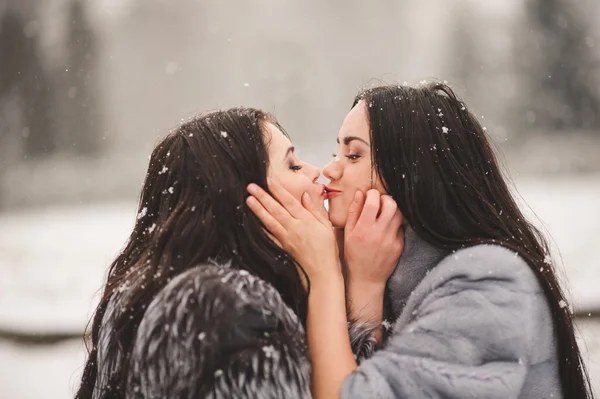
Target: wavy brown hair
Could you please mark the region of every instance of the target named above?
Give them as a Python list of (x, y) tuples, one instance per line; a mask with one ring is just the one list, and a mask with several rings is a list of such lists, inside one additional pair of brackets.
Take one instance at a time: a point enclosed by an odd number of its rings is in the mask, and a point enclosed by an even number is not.
[[(123, 397), (128, 373), (127, 366), (133, 339), (146, 308), (161, 289), (175, 276), (195, 266), (208, 262), (231, 262), (232, 267), (244, 269), (274, 286), (281, 295), (285, 303), (304, 321), (306, 317), (307, 296), (303, 288), (300, 274), (304, 271), (290, 256), (270, 239), (261, 223), (245, 204), (246, 187), (251, 181), (267, 189), (266, 179), (269, 162), (263, 130), (265, 123), (272, 123), (283, 131), (273, 116), (259, 110), (247, 108), (236, 108), (209, 113), (189, 120), (162, 139), (152, 152), (145, 180), (142, 187), (137, 218), (125, 247), (110, 266), (101, 300), (91, 321), (89, 354), (76, 397), (81, 399), (94, 397), (107, 398)], [(104, 357), (115, 359), (115, 369), (101, 379), (107, 383), (98, 384), (98, 365), (99, 345)], [(98, 342), (104, 330), (111, 328), (111, 340)], [(119, 312), (113, 312), (114, 302), (118, 299)], [(111, 322), (107, 324), (105, 313)]]
[(592, 397), (589, 379), (575, 336), (573, 318), (568, 308), (564, 306), (566, 300), (550, 261), (548, 245), (543, 236), (523, 215), (509, 189), (484, 128), (447, 84), (432, 83), (419, 87), (390, 85), (371, 88), (359, 93), (352, 106), (362, 100), (366, 103), (371, 137), (374, 167), (386, 190), (396, 201), (402, 213), (420, 237), (438, 248), (453, 250), (484, 243), (500, 245), (517, 252), (528, 264), (540, 283), (552, 313), (555, 333), (563, 398), (580, 399)]

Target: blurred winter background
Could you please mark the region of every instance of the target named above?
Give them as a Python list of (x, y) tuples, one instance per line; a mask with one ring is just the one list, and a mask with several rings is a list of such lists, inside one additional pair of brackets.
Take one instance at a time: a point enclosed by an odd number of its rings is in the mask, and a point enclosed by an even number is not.
[(371, 2), (351, 0), (307, 1), (131, 0), (0, 0), (0, 398), (72, 398), (85, 356), (81, 337), (109, 263), (124, 243), (135, 217), (135, 206), (150, 151), (158, 136), (200, 110), (239, 105), (255, 106), (274, 112), (290, 133), (302, 158), (322, 166), (328, 161), (339, 126), (358, 88), (381, 81), (415, 83), (428, 78), (447, 79), (472, 105), (492, 135), (535, 222), (551, 236), (563, 280), (570, 293), (586, 357), (596, 389), (600, 388), (600, 279), (600, 26), (600, 3), (595, 0), (402, 0)]

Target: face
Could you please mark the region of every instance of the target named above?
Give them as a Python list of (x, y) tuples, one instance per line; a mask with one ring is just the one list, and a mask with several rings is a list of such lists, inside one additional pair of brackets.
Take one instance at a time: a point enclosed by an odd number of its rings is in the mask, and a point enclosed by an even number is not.
[(365, 103), (361, 100), (347, 115), (340, 129), (337, 140), (338, 144), (338, 152), (334, 155), (334, 159), (325, 166), (322, 173), (331, 181), (326, 186), (326, 197), (329, 203), (329, 218), (334, 227), (345, 227), (349, 208), (356, 192), (358, 189), (364, 193), (373, 187), (385, 195), (385, 192), (372, 164), (370, 131)]
[[(317, 168), (299, 159), (294, 152), (294, 148), (288, 138), (273, 124), (267, 123), (264, 130), (265, 140), (267, 144), (269, 161), (268, 177), (277, 179), (287, 191), (300, 201), (303, 193), (307, 192), (314, 203), (324, 203), (324, 186), (316, 181), (321, 174)], [(323, 205), (323, 213), (325, 209)]]

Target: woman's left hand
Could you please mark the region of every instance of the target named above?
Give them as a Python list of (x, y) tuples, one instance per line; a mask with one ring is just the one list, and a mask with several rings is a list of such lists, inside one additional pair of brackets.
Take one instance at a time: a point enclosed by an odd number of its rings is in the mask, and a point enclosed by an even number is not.
[(341, 276), (341, 269), (338, 250), (333, 228), (326, 214), (322, 213), (319, 204), (315, 204), (307, 193), (302, 194), (302, 203), (295, 198), (276, 180), (269, 179), (268, 184), (274, 198), (256, 184), (250, 184), (247, 189), (251, 195), (246, 199), (247, 204), (272, 235), (278, 240), (281, 245), (305, 270), (311, 282), (332, 276)]
[(307, 193), (303, 194), (301, 203), (282, 187), (278, 182), (269, 181), (269, 187), (275, 199), (255, 184), (248, 185), (248, 190), (251, 195), (247, 200), (247, 204), (286, 251), (290, 253), (307, 273), (311, 286), (308, 298), (308, 309), (306, 321), (307, 331), (307, 340), (311, 357), (313, 381), (313, 394), (315, 398), (328, 398), (339, 397), (340, 388), (345, 378), (358, 367), (353, 355), (347, 329), (345, 292), (338, 249), (333, 228), (326, 215), (321, 212), (319, 204), (313, 204)]

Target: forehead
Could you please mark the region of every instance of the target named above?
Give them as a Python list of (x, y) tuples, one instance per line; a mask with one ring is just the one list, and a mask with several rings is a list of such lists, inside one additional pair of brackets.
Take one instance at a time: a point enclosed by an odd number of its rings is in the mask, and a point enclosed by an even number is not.
[(286, 151), (291, 145), (291, 141), (283, 133), (282, 131), (273, 124), (269, 122), (265, 122), (264, 129), (265, 140), (268, 144), (269, 151)]
[(340, 129), (339, 136), (340, 140), (348, 136), (354, 136), (359, 137), (368, 142), (370, 141), (370, 130), (368, 122), (368, 117), (365, 102), (362, 100), (355, 105), (347, 115)]

